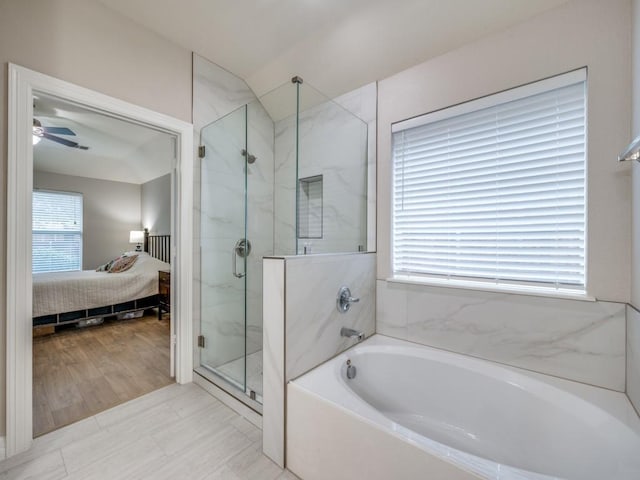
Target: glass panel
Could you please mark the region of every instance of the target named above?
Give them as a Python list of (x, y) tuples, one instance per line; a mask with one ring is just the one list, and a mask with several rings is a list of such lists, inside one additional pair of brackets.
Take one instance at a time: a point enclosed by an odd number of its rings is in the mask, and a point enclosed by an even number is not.
[(244, 391), (246, 386), (246, 304), (247, 258), (245, 254), (248, 250), (246, 240), (246, 177), (245, 172), (246, 150), (246, 105), (201, 130), (201, 145), (205, 146), (206, 154), (201, 163), (201, 331), (205, 339), (205, 347), (200, 349), (200, 364)]
[[(367, 219), (368, 127), (365, 122), (306, 83), (286, 83), (261, 97), (260, 101), (274, 122), (275, 152), (274, 203), (274, 253), (280, 255), (294, 255), (298, 254), (351, 252), (367, 250)], [(297, 225), (301, 218), (312, 222), (313, 233)], [(318, 188), (320, 183), (309, 185), (308, 178), (322, 178), (322, 189)], [(301, 206), (308, 209), (304, 215), (298, 210)], [(303, 193), (300, 189), (310, 187), (315, 189)]]
[(273, 203), (273, 231), (274, 253), (278, 255), (296, 255), (296, 189), (297, 177), (296, 166), (297, 84), (288, 82), (260, 97), (259, 102), (268, 114), (272, 122), (272, 129), (274, 164)]
[(249, 395), (254, 394), (257, 401), (262, 402), (262, 260), (264, 256), (272, 255), (274, 251), (273, 225), (274, 163), (274, 124), (265, 108), (256, 100), (247, 105), (247, 204), (247, 238), (251, 241), (252, 249), (247, 261), (246, 287), (247, 291), (247, 308), (246, 367), (247, 373), (246, 388)]
[[(367, 124), (311, 87), (296, 83), (287, 83), (202, 129), (201, 144), (205, 146), (206, 156), (201, 161), (201, 274), (201, 330), (206, 345), (200, 349), (200, 366), (227, 381), (217, 384), (227, 390), (227, 382), (257, 401), (262, 402), (262, 258), (271, 255), (359, 251), (366, 248)], [(229, 392), (238, 397), (238, 392), (232, 387)]]
[[(351, 252), (367, 250), (367, 124), (356, 116), (337, 103), (328, 99), (308, 84), (300, 84), (299, 96), (297, 174), (297, 179), (322, 178), (321, 197), (313, 199), (317, 205), (321, 205), (322, 219), (315, 219), (322, 227), (322, 235), (318, 238), (304, 238), (298, 235), (296, 254)], [(304, 193), (301, 189), (305, 184), (298, 180), (298, 206)]]

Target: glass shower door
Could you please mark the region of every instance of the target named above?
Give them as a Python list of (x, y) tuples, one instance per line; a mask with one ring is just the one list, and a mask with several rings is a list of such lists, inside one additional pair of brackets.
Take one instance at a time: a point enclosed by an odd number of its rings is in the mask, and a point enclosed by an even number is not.
[(201, 258), (200, 262), (201, 280), (200, 284), (201, 312), (200, 365), (240, 390), (246, 392), (246, 348), (247, 329), (246, 312), (247, 258), (252, 247), (247, 239), (247, 183), (246, 166), (247, 134), (246, 107), (242, 107), (202, 129), (200, 145), (205, 146), (205, 156), (201, 160), (201, 191), (200, 214)]

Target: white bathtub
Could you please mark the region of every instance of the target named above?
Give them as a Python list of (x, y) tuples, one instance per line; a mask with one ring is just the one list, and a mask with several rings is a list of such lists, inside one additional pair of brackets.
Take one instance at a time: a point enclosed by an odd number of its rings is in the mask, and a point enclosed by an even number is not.
[[(640, 421), (623, 394), (521, 370), (465, 356), (376, 335), (289, 384), (287, 458), (288, 467), (306, 479), (443, 478), (527, 479), (640, 480)], [(347, 358), (357, 369), (356, 377), (350, 381), (345, 374)]]

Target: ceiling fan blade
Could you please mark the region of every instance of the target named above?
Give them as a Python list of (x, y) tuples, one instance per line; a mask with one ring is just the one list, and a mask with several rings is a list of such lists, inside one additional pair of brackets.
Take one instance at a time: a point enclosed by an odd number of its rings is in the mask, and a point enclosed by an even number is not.
[(79, 143), (75, 142), (59, 137), (55, 136), (45, 132), (44, 131), (41, 135), (42, 137), (55, 142), (69, 147), (73, 147), (75, 148), (79, 147)]
[(73, 148), (76, 148), (82, 150), (89, 150), (88, 146), (81, 145), (75, 142), (43, 132), (37, 136), (39, 136), (60, 144)]
[(65, 127), (41, 127), (45, 133), (59, 135), (68, 135), (73, 136), (77, 135), (70, 129)]

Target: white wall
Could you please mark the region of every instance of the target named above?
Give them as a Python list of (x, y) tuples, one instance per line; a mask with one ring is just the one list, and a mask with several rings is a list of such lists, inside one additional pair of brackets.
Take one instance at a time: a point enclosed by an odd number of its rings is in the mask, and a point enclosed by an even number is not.
[[(616, 157), (630, 139), (631, 87), (630, 48), (630, 0), (601, 1), (587, 0), (572, 2), (505, 31), (426, 62), (379, 82), (378, 152), (378, 300), (377, 331), (401, 338), (624, 391), (625, 361), (624, 305), (630, 299), (630, 240), (631, 196), (630, 166), (617, 163)], [(391, 224), (391, 123), (584, 66), (588, 66), (587, 291), (600, 302), (586, 302), (387, 282), (391, 272), (390, 238)]]
[[(79, 0), (28, 0), (12, 1), (0, 1), (0, 59), (3, 69), (0, 79), (0, 92), (6, 92), (7, 62), (12, 62), (190, 122), (191, 88), (191, 56), (189, 52), (95, 2)], [(2, 152), (2, 166), (0, 170), (0, 253), (0, 304), (5, 305), (5, 256), (6, 220), (5, 215), (7, 152), (6, 135), (6, 93), (0, 96), (0, 148)], [(4, 371), (4, 340), (0, 338), (0, 433), (4, 431)], [(4, 338), (4, 325), (1, 333)]]
[(378, 194), (378, 279), (390, 277), (390, 267), (391, 123), (584, 66), (588, 66), (588, 209), (587, 272), (588, 294), (602, 300), (625, 302), (629, 300), (630, 258), (630, 166), (616, 163), (617, 154), (629, 142), (630, 106), (630, 0), (587, 0), (571, 2), (499, 34), (474, 43), (419, 65), (379, 82), (379, 127), (378, 131), (379, 161)]
[(148, 228), (152, 234), (166, 235), (171, 233), (171, 174), (166, 174), (141, 185), (141, 220), (143, 228)]
[(129, 241), (129, 231), (141, 229), (141, 214), (140, 209), (141, 185), (36, 171), (34, 175), (34, 188), (83, 193), (83, 258), (82, 269), (87, 270), (94, 269), (98, 266), (133, 248)]

